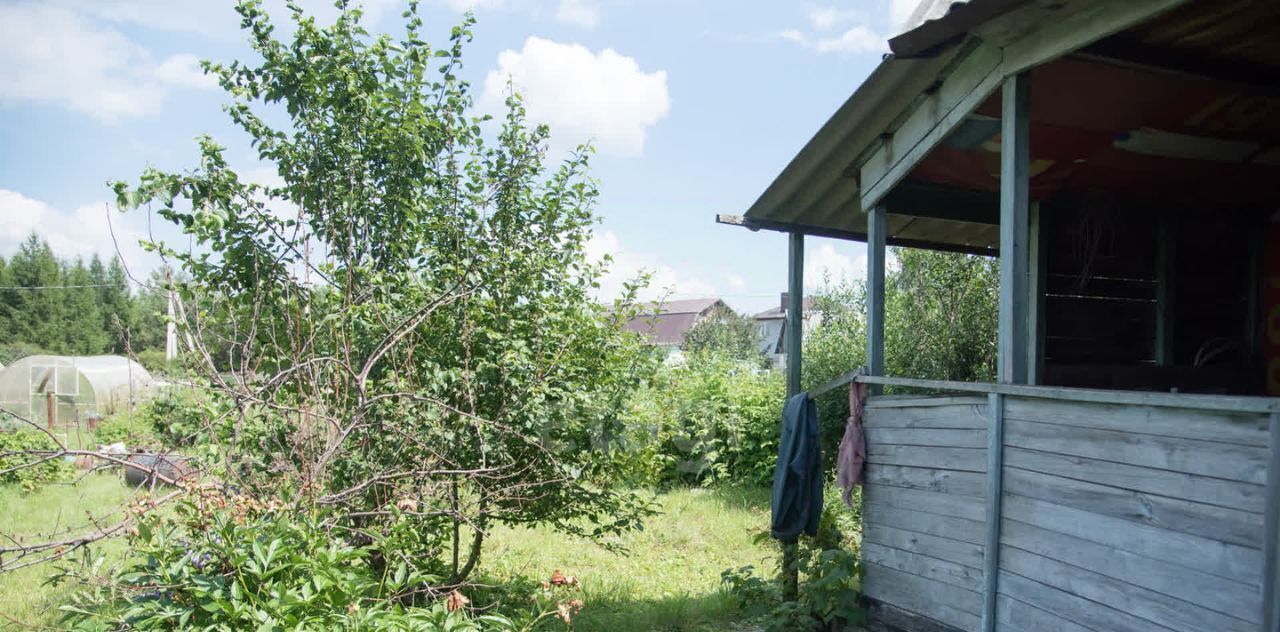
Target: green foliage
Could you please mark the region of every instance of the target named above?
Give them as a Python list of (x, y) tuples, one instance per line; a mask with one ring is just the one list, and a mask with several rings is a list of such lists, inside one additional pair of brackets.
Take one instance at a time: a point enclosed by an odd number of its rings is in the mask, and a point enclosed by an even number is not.
[[(297, 511), (318, 504), (334, 511), (330, 519), (349, 528), (383, 535), (402, 519), (414, 524), (399, 551), (420, 573), (459, 583), (477, 567), (485, 532), (494, 524), (549, 524), (564, 531), (600, 539), (637, 527), (649, 509), (640, 497), (613, 484), (601, 450), (622, 435), (621, 405), (649, 364), (639, 339), (621, 330), (632, 310), (627, 301), (606, 309), (594, 300), (603, 268), (586, 257), (597, 190), (587, 171), (590, 148), (583, 148), (553, 168), (543, 163), (549, 130), (527, 124), (520, 98), (512, 96), (500, 121), (474, 113), (469, 86), (459, 75), (471, 20), (453, 29), (448, 45), (436, 51), (421, 38), (422, 21), (411, 3), (402, 37), (372, 36), (361, 27), (360, 10), (344, 6), (333, 25), (321, 25), (294, 7), (290, 41), (280, 41), (260, 2), (244, 1), (238, 7), (255, 60), (205, 66), (229, 95), (228, 116), (284, 181), (281, 187), (243, 181), (211, 138), (199, 140), (200, 165), (178, 173), (146, 169), (135, 184), (115, 183), (118, 204), (126, 209), (148, 204), (185, 234), (181, 250), (147, 242), (178, 265), (174, 281), (185, 308), (177, 323), (197, 347), (200, 374), (228, 402), (213, 422), (223, 462), (242, 488), (264, 497), (287, 498)], [(419, 508), (393, 520), (389, 508), (402, 504)]]
[(654, 375), (650, 384), (636, 392), (629, 402), (625, 419), (627, 434), (626, 450), (618, 457), (626, 461), (625, 469), (639, 484), (710, 484), (720, 482), (766, 484), (772, 478), (777, 449), (780, 408), (784, 390), (783, 376), (779, 372), (762, 370), (757, 364), (722, 355), (702, 353), (690, 356), (685, 363), (661, 368)]
[(81, 259), (59, 259), (47, 242), (33, 232), (8, 262), (0, 261), (0, 347), (8, 348), (10, 352), (0, 351), (0, 363), (38, 352), (77, 355), (90, 355), (106, 353), (123, 354), (128, 349), (135, 351), (145, 348), (144, 341), (163, 344), (164, 323), (153, 321), (139, 322), (137, 299), (130, 293), (126, 273), (118, 259), (113, 257), (106, 266), (96, 254), (86, 263)]
[(726, 306), (718, 305), (688, 330), (680, 347), (686, 354), (712, 353), (763, 365), (764, 358), (758, 346), (759, 338), (757, 328), (754, 322), (749, 316), (741, 315)]
[[(806, 334), (803, 343), (802, 383), (808, 388), (813, 388), (865, 364), (865, 293), (862, 285), (845, 284), (832, 286), (813, 298), (813, 313), (818, 325)], [(837, 389), (820, 397), (817, 401), (823, 454), (835, 455), (849, 413), (847, 389)], [(834, 468), (835, 458), (827, 458), (824, 463), (829, 471)]]
[(45, 459), (37, 452), (57, 450), (57, 445), (47, 436), (40, 432), (28, 429), (8, 430), (0, 429), (0, 485), (19, 485), (27, 492), (33, 491), (45, 484), (64, 480), (69, 477), (73, 469), (70, 463), (61, 458)]
[[(473, 632), (515, 629), (508, 619), (495, 615), (470, 616), (463, 608), (450, 613), (445, 601), (413, 608), (414, 595), (431, 585), (433, 578), (418, 575), (404, 560), (386, 561), (391, 552), (372, 544), (359, 545), (310, 516), (283, 512), (244, 497), (225, 499), (212, 490), (199, 490), (193, 500), (183, 501), (171, 516), (152, 511), (138, 516), (129, 542), (132, 553), (124, 568), (104, 574), (94, 558), (86, 558), (78, 565), (64, 565), (50, 581), (78, 583), (81, 588), (72, 604), (62, 607), (69, 629), (86, 631), (203, 629), (212, 630), (284, 630), (321, 629), (416, 630), (427, 632)], [(379, 572), (379, 563), (390, 564), (389, 572)]]
[(122, 411), (110, 416), (98, 423), (93, 433), (94, 439), (98, 444), (122, 443), (130, 447), (157, 447), (162, 444), (159, 431), (152, 422), (149, 404), (140, 404), (134, 412)]
[(904, 248), (896, 250), (898, 269), (889, 280), (886, 325), (886, 365), (891, 375), (959, 381), (990, 381), (995, 379), (996, 336), (998, 313), (998, 259), (987, 257)]
[[(726, 570), (722, 574), (722, 584), (736, 596), (744, 613), (758, 618), (769, 632), (842, 629), (841, 624), (861, 625), (866, 615), (861, 603), (861, 566), (857, 552), (857, 539), (849, 537), (840, 527), (851, 516), (833, 506), (823, 514), (816, 537), (800, 537), (795, 570), (799, 578), (797, 600), (789, 602), (782, 601), (779, 579), (767, 580), (756, 575), (754, 566)], [(770, 538), (766, 531), (756, 536), (762, 541)]]

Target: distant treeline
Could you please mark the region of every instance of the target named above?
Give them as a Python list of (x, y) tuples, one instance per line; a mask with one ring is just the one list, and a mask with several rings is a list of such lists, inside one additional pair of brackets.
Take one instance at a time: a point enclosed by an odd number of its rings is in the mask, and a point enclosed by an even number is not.
[(10, 258), (0, 257), (0, 357), (0, 361), (35, 352), (75, 355), (139, 353), (148, 350), (164, 350), (166, 298), (161, 278), (155, 273), (146, 287), (133, 292), (125, 270), (115, 256), (105, 261), (96, 254), (88, 259), (59, 257), (45, 240), (33, 232)]

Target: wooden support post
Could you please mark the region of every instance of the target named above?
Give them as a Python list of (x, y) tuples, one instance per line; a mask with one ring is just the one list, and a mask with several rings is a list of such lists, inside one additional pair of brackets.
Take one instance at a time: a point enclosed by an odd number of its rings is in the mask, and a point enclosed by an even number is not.
[(1262, 632), (1280, 632), (1280, 560), (1280, 490), (1280, 413), (1272, 413), (1270, 417), (1269, 456), (1267, 479), (1262, 564)]
[(998, 380), (1003, 383), (1020, 384), (1027, 381), (1027, 341), (1029, 190), (1029, 76), (1025, 73), (1008, 77), (1004, 82), (1002, 92), (1002, 123), (1000, 257), (999, 329), (998, 336)]
[(1174, 311), (1176, 272), (1176, 241), (1177, 237), (1176, 220), (1163, 213), (1159, 218), (1157, 226), (1156, 267), (1157, 284), (1154, 359), (1158, 366), (1172, 366), (1174, 362), (1174, 328), (1175, 324)]
[(984, 586), (982, 616), (982, 632), (993, 632), (996, 628), (996, 603), (999, 566), (999, 548), (1002, 507), (1003, 418), (1004, 394), (990, 393), (988, 397), (988, 417), (987, 466), (985, 494), (986, 510), (984, 560)]
[[(804, 234), (794, 232), (789, 234), (788, 266), (788, 300), (784, 334), (786, 354), (787, 388), (788, 398), (799, 393), (802, 387), (803, 302), (804, 281), (803, 277), (804, 259)], [(784, 600), (793, 601), (798, 597), (798, 547), (796, 539), (782, 542), (782, 591)]]
[(800, 233), (789, 233), (788, 281), (788, 298), (787, 311), (784, 325), (786, 329), (784, 334), (785, 340), (787, 379), (787, 393), (789, 397), (801, 392), (803, 297), (804, 235)]
[(56, 409), (54, 401), (54, 393), (51, 391), (46, 391), (46, 420), (47, 428), (51, 430), (54, 428)]
[[(867, 299), (866, 363), (870, 375), (884, 376), (885, 357), (884, 340), (885, 310), (885, 275), (886, 235), (887, 231), (885, 206), (881, 204), (869, 209), (867, 225), (867, 280), (868, 284)], [(875, 384), (873, 392), (878, 392), (880, 387)]]
[(1028, 274), (1028, 320), (1027, 331), (1031, 339), (1027, 347), (1028, 354), (1027, 365), (1027, 383), (1033, 385), (1043, 384), (1045, 326), (1044, 311), (1047, 276), (1046, 269), (1045, 234), (1042, 226), (1041, 205), (1037, 202), (1030, 204), (1028, 254), (1029, 269)]

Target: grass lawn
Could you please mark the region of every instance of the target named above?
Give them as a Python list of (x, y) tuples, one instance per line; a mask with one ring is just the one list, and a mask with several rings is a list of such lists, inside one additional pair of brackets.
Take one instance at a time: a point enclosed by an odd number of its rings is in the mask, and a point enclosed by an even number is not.
[[(736, 615), (732, 597), (719, 589), (720, 571), (753, 563), (758, 569), (773, 569), (774, 547), (753, 544), (752, 536), (768, 525), (768, 489), (692, 489), (668, 492), (657, 497), (661, 513), (648, 521), (644, 530), (615, 539), (614, 543), (628, 548), (629, 555), (613, 553), (600, 546), (545, 529), (494, 529), (485, 551), (481, 581), (519, 584), (532, 590), (556, 569), (580, 578), (586, 605), (572, 629), (584, 632), (693, 631), (729, 630)], [(87, 510), (98, 516), (117, 507), (129, 494), (116, 472), (90, 475), (77, 485), (53, 485), (26, 496), (17, 487), (0, 487), (0, 532), (35, 536), (59, 525), (82, 524)], [(46, 565), (0, 575), (0, 630), (58, 629), (59, 607), (67, 598), (66, 589), (42, 585), (52, 569)], [(94, 550), (114, 558), (122, 554), (124, 541), (116, 540), (101, 544)], [(564, 629), (559, 623), (546, 629)]]
[(675, 490), (658, 496), (661, 513), (648, 521), (644, 530), (615, 539), (629, 550), (629, 555), (615, 554), (597, 545), (542, 529), (499, 529), (492, 532), (482, 570), (495, 581), (548, 578), (556, 568), (581, 579), (586, 606), (575, 620), (574, 630), (585, 632), (695, 631), (728, 630), (737, 616), (732, 596), (720, 590), (720, 572), (726, 568), (753, 565), (768, 575), (776, 564), (773, 546), (753, 544), (753, 536), (767, 527), (769, 519), (769, 491), (765, 489), (720, 489)]
[[(28, 495), (15, 485), (0, 486), (0, 533), (11, 534), (36, 538), (43, 534), (85, 524), (88, 512), (99, 518), (119, 507), (129, 494), (117, 471), (87, 475), (77, 484), (50, 485)], [(47, 565), (31, 567), (0, 575), (0, 629), (60, 629), (58, 608), (66, 599), (66, 588), (44, 586), (43, 582), (53, 570)], [(124, 542), (116, 540), (101, 543), (94, 548), (94, 552), (116, 557), (122, 553)]]

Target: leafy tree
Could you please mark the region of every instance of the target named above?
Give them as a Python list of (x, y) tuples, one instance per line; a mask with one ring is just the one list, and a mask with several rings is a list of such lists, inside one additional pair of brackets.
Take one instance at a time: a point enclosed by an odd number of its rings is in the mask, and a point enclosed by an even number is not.
[(687, 353), (714, 353), (741, 360), (763, 361), (763, 356), (758, 346), (759, 338), (757, 328), (750, 317), (739, 314), (727, 306), (717, 305), (712, 311), (696, 323), (686, 334), (681, 349)]
[(958, 381), (989, 381), (995, 378), (996, 336), (998, 313), (998, 259), (986, 257), (906, 248), (896, 250), (898, 269), (889, 280), (886, 311), (886, 363), (891, 374), (896, 375)]
[(321, 511), (328, 526), (358, 534), (407, 533), (383, 554), (440, 578), (445, 586), (464, 581), (479, 561), (485, 532), (494, 523), (547, 524), (572, 533), (598, 537), (636, 526), (647, 509), (639, 498), (614, 486), (591, 449), (601, 437), (619, 436), (622, 402), (645, 369), (640, 341), (621, 329), (634, 309), (623, 303), (607, 309), (592, 298), (603, 268), (585, 256), (597, 190), (586, 173), (588, 150), (578, 151), (555, 169), (544, 165), (548, 129), (528, 126), (520, 99), (513, 94), (500, 121), (474, 115), (469, 85), (458, 77), (471, 21), (453, 29), (449, 47), (434, 51), (421, 37), (416, 4), (410, 5), (403, 37), (371, 36), (360, 25), (360, 11), (345, 6), (333, 26), (322, 26), (293, 6), (293, 41), (281, 42), (259, 2), (247, 0), (237, 6), (259, 61), (206, 65), (232, 99), (226, 111), (285, 182), (278, 188), (245, 182), (226, 161), (222, 148), (207, 138), (200, 140), (200, 165), (185, 173), (145, 170), (136, 186), (115, 185), (121, 206), (152, 203), (206, 252), (195, 254), (148, 242), (182, 270), (180, 324), (195, 342), (203, 373), (231, 403), (211, 424), (225, 453), (222, 476), (247, 491), (281, 498), (298, 511)]

